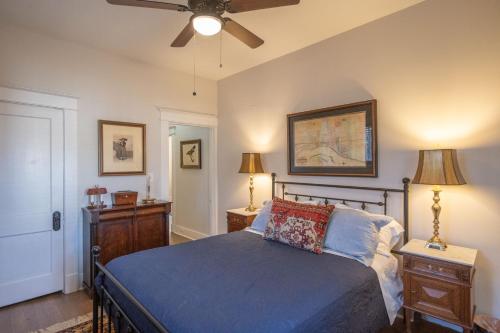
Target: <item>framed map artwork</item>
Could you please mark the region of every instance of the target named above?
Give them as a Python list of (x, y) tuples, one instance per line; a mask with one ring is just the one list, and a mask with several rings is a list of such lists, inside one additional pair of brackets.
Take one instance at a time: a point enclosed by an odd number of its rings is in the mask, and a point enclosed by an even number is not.
[(362, 102), (293, 114), (288, 114), (288, 170), (290, 175), (377, 177), (377, 137), (376, 114), (377, 104), (376, 100)]

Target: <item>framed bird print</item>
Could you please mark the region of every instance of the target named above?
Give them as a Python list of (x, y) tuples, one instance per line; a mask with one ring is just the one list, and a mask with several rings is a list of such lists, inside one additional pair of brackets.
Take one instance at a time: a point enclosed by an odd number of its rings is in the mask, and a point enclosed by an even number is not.
[(201, 158), (201, 139), (197, 140), (181, 141), (180, 144), (180, 152), (181, 154), (180, 158), (181, 164), (181, 168), (186, 169), (202, 169)]
[(99, 131), (99, 176), (116, 176), (139, 175), (144, 175), (146, 168), (146, 125), (144, 124), (100, 120), (98, 121)]

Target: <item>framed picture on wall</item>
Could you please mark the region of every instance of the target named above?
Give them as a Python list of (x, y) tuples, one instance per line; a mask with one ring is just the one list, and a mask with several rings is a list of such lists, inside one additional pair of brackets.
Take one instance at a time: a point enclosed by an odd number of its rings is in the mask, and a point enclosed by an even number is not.
[(367, 101), (292, 114), (287, 115), (288, 127), (288, 170), (290, 175), (371, 177), (378, 177), (377, 162), (377, 124), (376, 120), (377, 104), (376, 100)]
[(146, 128), (145, 124), (98, 120), (99, 136), (99, 176), (143, 175), (146, 174)]
[(182, 141), (180, 143), (180, 154), (181, 168), (186, 169), (202, 169), (201, 158), (201, 138), (196, 140)]

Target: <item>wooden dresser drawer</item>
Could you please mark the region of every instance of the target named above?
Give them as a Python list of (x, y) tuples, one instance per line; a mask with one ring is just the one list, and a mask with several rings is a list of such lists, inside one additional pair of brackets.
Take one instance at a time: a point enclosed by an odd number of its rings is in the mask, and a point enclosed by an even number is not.
[(104, 264), (117, 257), (152, 248), (169, 245), (169, 230), (168, 215), (171, 210), (171, 202), (158, 201), (152, 204), (142, 204), (110, 207), (99, 209), (82, 208), (83, 216), (83, 284), (89, 294), (92, 295), (94, 265), (91, 251), (93, 246), (97, 245), (101, 247), (100, 262)]
[(232, 222), (234, 223), (228, 223), (228, 232), (233, 232), (242, 230), (246, 228), (247, 227), (246, 224), (236, 223)]
[(242, 230), (246, 228), (247, 227), (251, 226), (256, 214), (247, 216), (229, 212), (227, 212), (227, 226), (228, 232), (233, 232)]
[(409, 306), (424, 313), (429, 313), (451, 321), (451, 322), (460, 323), (466, 321), (463, 304), (465, 300), (467, 288), (458, 284), (446, 283), (432, 278), (410, 273), (404, 273), (409, 275), (407, 280), (410, 284), (409, 293), (409, 297), (405, 294), (405, 305)]
[(470, 267), (427, 258), (415, 256), (405, 256), (405, 261), (404, 268), (414, 272), (446, 279), (466, 284), (470, 284), (472, 277), (472, 271)]
[(227, 213), (227, 218), (228, 222), (242, 223), (246, 223), (246, 218), (243, 216), (232, 213)]

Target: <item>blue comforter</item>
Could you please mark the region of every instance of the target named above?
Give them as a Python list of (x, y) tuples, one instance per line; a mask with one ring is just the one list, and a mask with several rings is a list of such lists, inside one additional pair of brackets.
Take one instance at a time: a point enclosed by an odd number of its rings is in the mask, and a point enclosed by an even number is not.
[[(261, 236), (249, 232), (241, 231), (182, 244), (139, 252), (118, 258), (108, 263), (107, 268), (171, 333), (224, 332), (375, 332), (389, 323), (380, 287), (375, 271), (353, 260), (329, 254), (318, 255), (275, 242), (263, 240)], [(155, 332), (152, 326), (109, 280), (100, 275), (95, 282), (97, 286), (103, 284), (122, 307), (142, 332)]]

